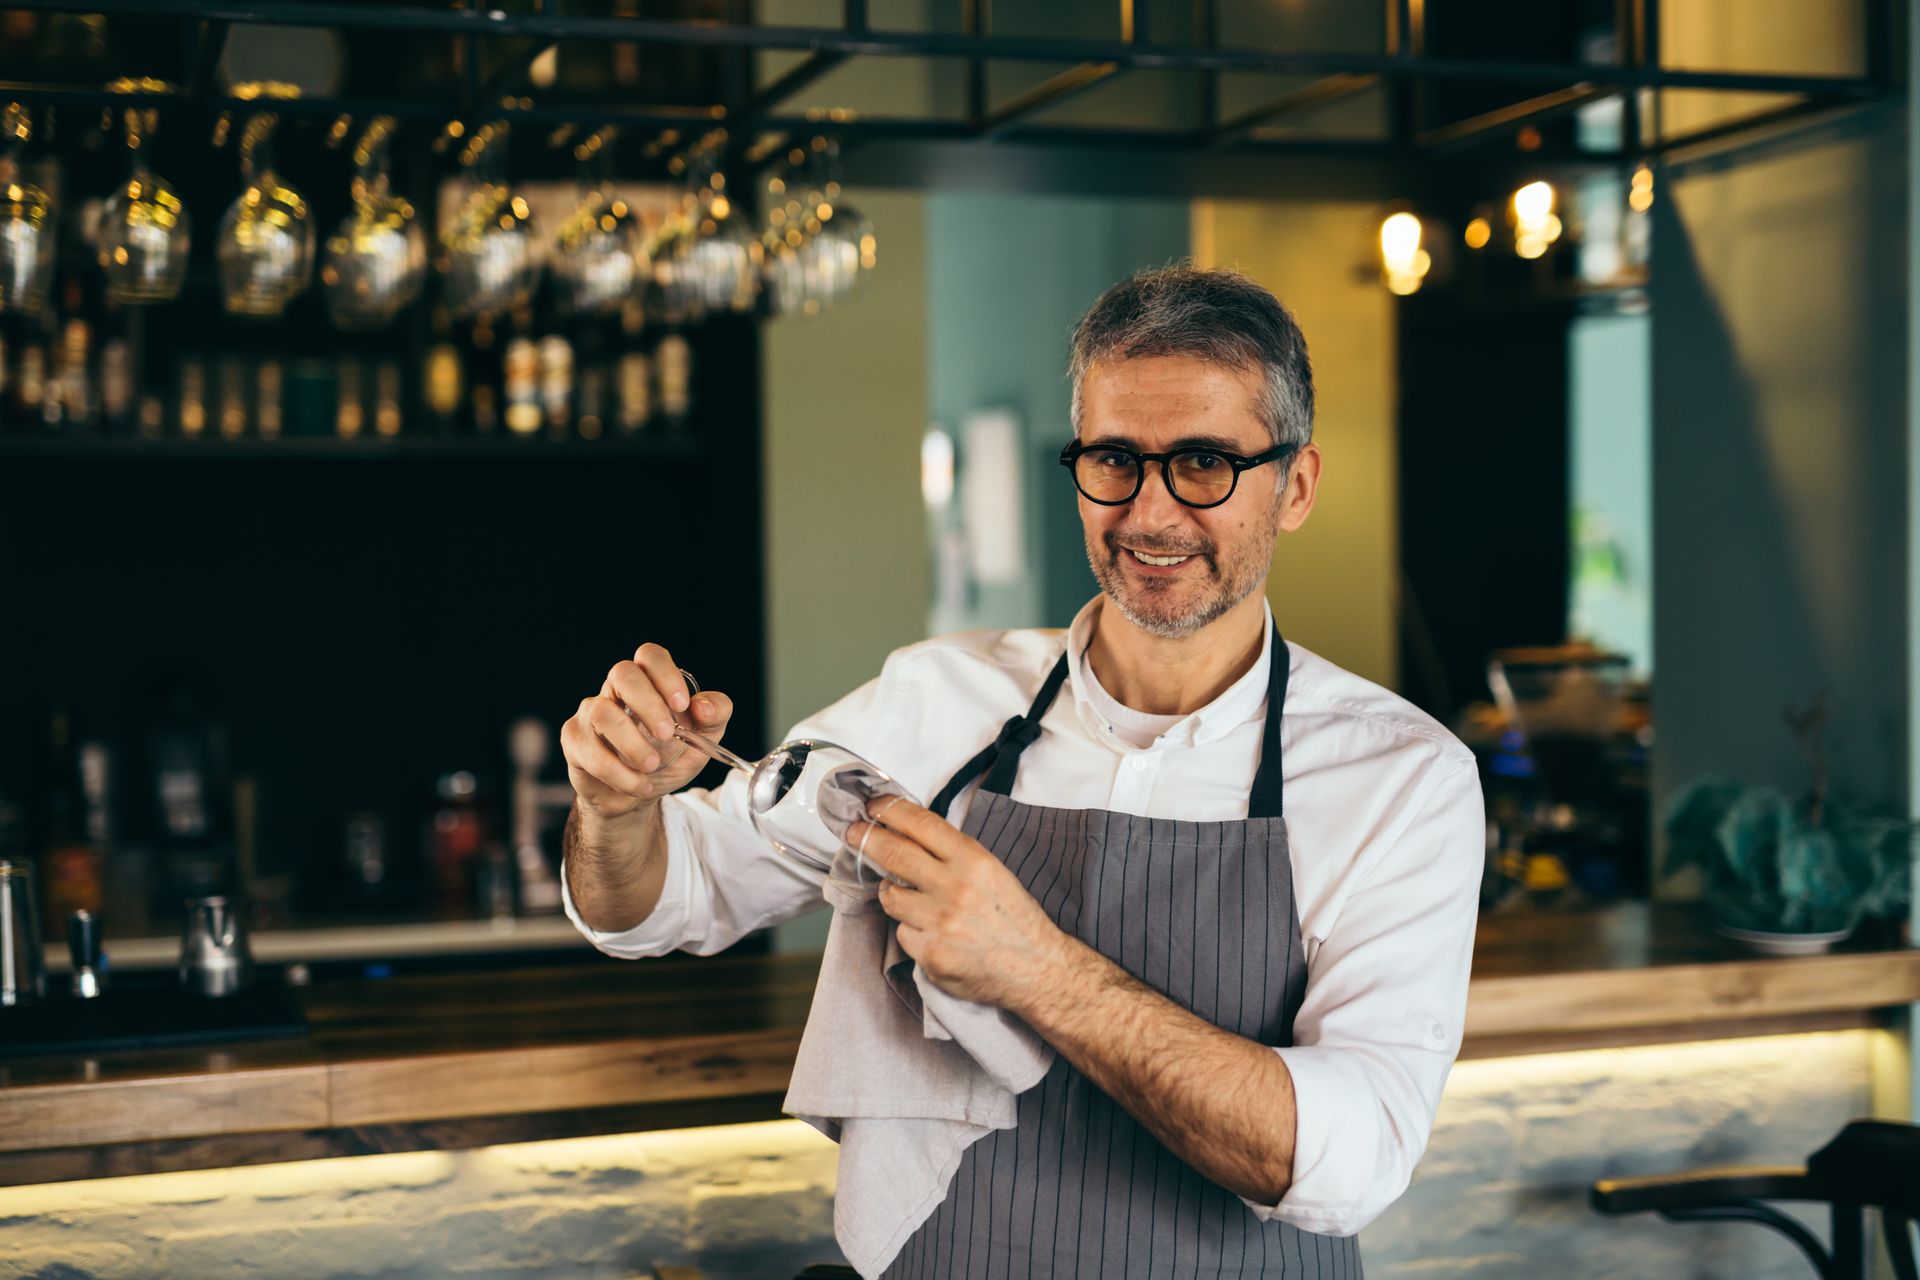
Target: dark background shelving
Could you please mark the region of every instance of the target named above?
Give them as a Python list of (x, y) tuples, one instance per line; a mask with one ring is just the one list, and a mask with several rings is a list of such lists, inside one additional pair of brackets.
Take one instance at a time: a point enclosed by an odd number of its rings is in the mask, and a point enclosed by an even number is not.
[[(327, 877), (349, 812), (379, 812), (397, 859), (416, 857), (437, 774), (462, 768), (477, 774), (496, 830), (504, 835), (507, 727), (517, 715), (538, 715), (555, 731), (615, 662), (671, 625), (683, 664), (736, 699), (738, 739), (758, 742), (764, 720), (757, 322), (729, 316), (694, 328), (694, 412), (676, 435), (589, 441), (479, 439), (160, 441), (0, 437), (0, 570), (10, 603), (0, 643), (0, 793), (31, 801), (42, 786), (49, 709), (69, 707), (81, 733), (117, 743), (143, 725), (158, 692), (184, 677), (230, 734), (233, 772), (256, 780), (259, 873)], [(556, 744), (548, 777), (563, 776)]]

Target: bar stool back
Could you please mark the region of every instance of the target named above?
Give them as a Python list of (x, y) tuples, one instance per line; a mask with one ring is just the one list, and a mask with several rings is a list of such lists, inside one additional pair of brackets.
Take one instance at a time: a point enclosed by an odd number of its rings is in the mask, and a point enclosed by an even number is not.
[[(1589, 1197), (1595, 1211), (1612, 1216), (1654, 1211), (1670, 1221), (1749, 1221), (1770, 1227), (1787, 1236), (1805, 1254), (1822, 1280), (1866, 1280), (1865, 1210), (1877, 1208), (1896, 1280), (1918, 1280), (1912, 1231), (1920, 1216), (1920, 1126), (1887, 1121), (1855, 1120), (1800, 1167), (1721, 1168), (1647, 1177), (1599, 1180)], [(1766, 1201), (1801, 1201), (1827, 1204), (1831, 1215), (1831, 1247), (1825, 1246), (1800, 1222)]]

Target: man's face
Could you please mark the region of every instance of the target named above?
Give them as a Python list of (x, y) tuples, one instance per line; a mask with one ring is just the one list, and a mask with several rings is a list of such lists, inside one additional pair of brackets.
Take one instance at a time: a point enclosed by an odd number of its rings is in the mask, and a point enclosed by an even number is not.
[[(1150, 635), (1173, 639), (1192, 634), (1232, 609), (1264, 584), (1279, 529), (1299, 527), (1312, 503), (1312, 474), (1304, 487), (1286, 482), (1280, 462), (1245, 470), (1231, 498), (1217, 507), (1198, 509), (1181, 504), (1168, 492), (1159, 464), (1149, 463), (1133, 501), (1114, 507), (1078, 499), (1089, 561), (1103, 592), (1132, 624)], [(1208, 446), (1248, 457), (1269, 449), (1273, 439), (1255, 411), (1263, 384), (1258, 371), (1236, 369), (1187, 355), (1107, 360), (1091, 367), (1082, 380), (1079, 440), (1084, 444), (1114, 443), (1152, 454), (1186, 446)], [(1170, 565), (1144, 563), (1141, 556), (1182, 558)], [(1317, 475), (1317, 455), (1305, 469)]]

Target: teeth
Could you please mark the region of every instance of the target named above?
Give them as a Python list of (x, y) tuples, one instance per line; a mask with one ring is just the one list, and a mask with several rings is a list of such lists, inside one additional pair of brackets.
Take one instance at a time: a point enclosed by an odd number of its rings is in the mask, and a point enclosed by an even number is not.
[(1141, 562), (1150, 565), (1162, 567), (1168, 567), (1181, 563), (1191, 556), (1153, 556), (1129, 549), (1130, 553)]

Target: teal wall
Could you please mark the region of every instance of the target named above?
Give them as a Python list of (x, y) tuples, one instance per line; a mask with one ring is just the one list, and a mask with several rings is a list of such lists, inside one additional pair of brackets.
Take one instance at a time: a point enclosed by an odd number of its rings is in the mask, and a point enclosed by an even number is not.
[(974, 587), (964, 612), (939, 621), (964, 627), (1063, 625), (1097, 589), (1086, 563), (1071, 485), (1054, 458), (1071, 433), (1066, 362), (1071, 329), (1082, 313), (1106, 287), (1137, 270), (1188, 255), (1189, 206), (1180, 200), (1122, 200), (969, 194), (935, 194), (926, 198), (928, 414), (930, 422), (957, 435), (967, 415), (985, 408), (1010, 407), (1023, 422), (1022, 493), (1029, 571), (1013, 583)]
[(1577, 317), (1569, 331), (1569, 480), (1575, 543), (1569, 631), (1629, 657), (1637, 674), (1652, 672), (1652, 638), (1651, 315), (1641, 314), (1596, 314)]
[(1908, 781), (1906, 376), (1905, 139), (1899, 112), (1888, 112), (1786, 149), (1662, 175), (1654, 208), (1653, 325), (1656, 803), (1697, 773), (1715, 771), (1800, 790), (1808, 771), (1779, 713), (1829, 690), (1834, 788), (1870, 804), (1904, 808)]

